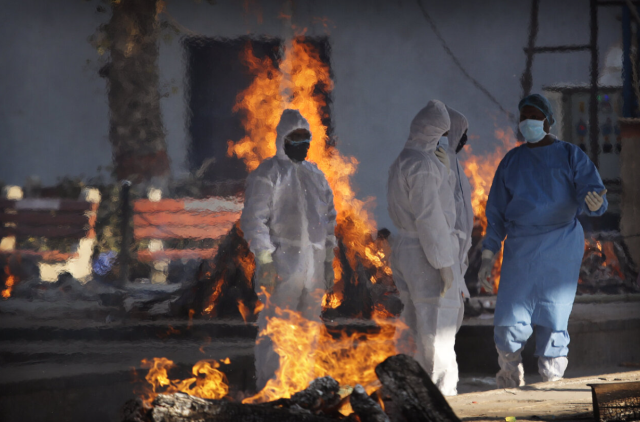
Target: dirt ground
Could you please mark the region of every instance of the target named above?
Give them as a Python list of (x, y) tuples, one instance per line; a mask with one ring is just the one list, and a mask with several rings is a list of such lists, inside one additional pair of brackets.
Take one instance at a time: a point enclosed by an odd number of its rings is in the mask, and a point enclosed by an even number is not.
[[(517, 421), (593, 420), (591, 388), (587, 384), (640, 381), (640, 370), (626, 372), (614, 372), (603, 375), (569, 378), (554, 382), (545, 383), (541, 382), (530, 384), (524, 387), (515, 389), (494, 389), (486, 391), (464, 393), (457, 396), (448, 398), (449, 403), (461, 420), (478, 422), (485, 421), (504, 421), (507, 416), (515, 416)], [(482, 388), (481, 384), (483, 380), (487, 388), (496, 388), (490, 386), (491, 378), (476, 378), (477, 388)], [(470, 387), (475, 379), (465, 378), (461, 380), (461, 389)]]

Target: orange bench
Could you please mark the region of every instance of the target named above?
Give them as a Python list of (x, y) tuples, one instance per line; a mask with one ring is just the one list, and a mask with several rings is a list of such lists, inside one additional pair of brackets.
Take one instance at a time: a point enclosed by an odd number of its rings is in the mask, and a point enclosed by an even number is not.
[[(203, 199), (163, 199), (156, 201), (147, 199), (134, 201), (133, 210), (133, 232), (135, 240), (152, 239), (192, 239), (196, 240), (209, 239), (218, 239), (228, 233), (234, 224), (240, 217), (243, 206), (243, 199), (237, 198), (210, 197)], [(137, 259), (143, 262), (148, 262), (161, 260), (200, 259), (213, 258), (218, 248), (184, 249), (149, 248), (151, 249), (137, 251)]]
[[(5, 254), (35, 257), (40, 263), (41, 278), (46, 281), (55, 281), (59, 272), (68, 271), (75, 277), (82, 280), (91, 274), (90, 265), (90, 259), (96, 236), (95, 227), (100, 199), (100, 195), (97, 189), (84, 189), (83, 194), (84, 200), (70, 200), (55, 198), (0, 199), (0, 253)], [(36, 237), (73, 239), (79, 241), (72, 252), (50, 251), (36, 251), (16, 248), (19, 238)]]

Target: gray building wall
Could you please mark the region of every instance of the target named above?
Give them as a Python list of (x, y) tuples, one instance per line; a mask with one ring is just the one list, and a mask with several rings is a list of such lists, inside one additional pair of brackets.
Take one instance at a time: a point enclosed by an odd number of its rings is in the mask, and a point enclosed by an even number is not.
[[(361, 162), (354, 180), (361, 198), (376, 197), (375, 215), (380, 227), (392, 227), (386, 211), (386, 170), (403, 147), (412, 117), (430, 99), (437, 98), (467, 115), (475, 154), (489, 151), (500, 143), (494, 138), (495, 127), (514, 126), (455, 66), (412, 0), (296, 0), (292, 22), (310, 35), (329, 35), (332, 46), (331, 64), (335, 76), (332, 115), (341, 153), (355, 157)], [(0, 31), (0, 181), (21, 185), (29, 175), (38, 174), (46, 185), (63, 176), (96, 176), (98, 167), (110, 164), (111, 152), (108, 140), (108, 112), (105, 81), (98, 76), (99, 56), (87, 40), (100, 24), (108, 21), (109, 13), (96, 13), (99, 0), (23, 0), (19, 2), (3, 0)], [(449, 46), (469, 73), (490, 90), (502, 105), (515, 113), (521, 90), (519, 81), (526, 60), (522, 49), (527, 43), (530, 1), (497, 0), (422, 0)], [(167, 0), (167, 11), (179, 23), (194, 34), (216, 37), (235, 37), (249, 34), (283, 36), (290, 32), (279, 15), (284, 1), (251, 1), (252, 12), (243, 11), (244, 1), (218, 0), (214, 6), (202, 1)], [(159, 61), (162, 91), (168, 94), (162, 100), (162, 111), (174, 176), (186, 174), (188, 142), (184, 50), (178, 37), (169, 42), (161, 41)], [(583, 0), (541, 1), (539, 45), (588, 43), (589, 3)], [(538, 55), (534, 67), (534, 91), (540, 91), (542, 86), (562, 82), (588, 82), (589, 53)], [(607, 48), (620, 38), (619, 8), (603, 8), (599, 11), (601, 63)]]

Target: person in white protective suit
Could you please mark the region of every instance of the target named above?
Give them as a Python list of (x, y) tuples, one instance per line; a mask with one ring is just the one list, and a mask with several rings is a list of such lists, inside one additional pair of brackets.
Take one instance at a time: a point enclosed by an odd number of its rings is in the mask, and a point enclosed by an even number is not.
[[(468, 122), (465, 116), (452, 108), (447, 107), (450, 119), (450, 129), (446, 138), (442, 137), (435, 154), (443, 164), (452, 171), (455, 178), (453, 186), (456, 212), (455, 230), (459, 240), (459, 263), (463, 278), (469, 266), (468, 253), (472, 245), (472, 235), (474, 220), (473, 208), (471, 201), (471, 186), (457, 155), (467, 143)], [(465, 298), (471, 297), (465, 283), (463, 286), (463, 291)]]
[(398, 237), (393, 240), (391, 262), (394, 279), (404, 305), (402, 317), (410, 327), (416, 341), (415, 357), (444, 395), (457, 395), (458, 370), (454, 348), (456, 331), (463, 312), (462, 289), (464, 282), (458, 265), (459, 241), (455, 233), (455, 205), (451, 180), (452, 174), (436, 157), (435, 152), (438, 141), (450, 128), (450, 119), (445, 105), (439, 101), (430, 101), (427, 106), (418, 113), (411, 123), (410, 134), (404, 148), (389, 170), (388, 189), (388, 210), (391, 218), (398, 231)]
[[(322, 298), (325, 290), (332, 288), (334, 280), (333, 262), (336, 243), (335, 231), (336, 221), (333, 193), (324, 175), (315, 164), (305, 161), (311, 140), (308, 121), (296, 110), (286, 109), (277, 127), (276, 155), (263, 161), (247, 178), (244, 207), (241, 218), (241, 228), (252, 252), (255, 256), (256, 266), (254, 285), (261, 300), (265, 305), (258, 318), (259, 332), (266, 327), (268, 317), (274, 317), (276, 307), (298, 311), (307, 319), (319, 321)], [(269, 338), (260, 338), (255, 349), (257, 388), (261, 390), (279, 367), (279, 359)], [(262, 287), (270, 294), (268, 301)]]

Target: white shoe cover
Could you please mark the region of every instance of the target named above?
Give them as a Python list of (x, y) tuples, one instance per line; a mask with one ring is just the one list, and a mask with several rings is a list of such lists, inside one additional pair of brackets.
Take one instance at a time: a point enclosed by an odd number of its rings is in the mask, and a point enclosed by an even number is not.
[(505, 352), (497, 349), (499, 356), (498, 361), (501, 369), (496, 376), (497, 388), (515, 388), (525, 386), (524, 372), (521, 355), (523, 348), (515, 352)]
[(539, 374), (541, 375), (544, 382), (551, 382), (561, 380), (567, 367), (568, 363), (567, 357), (557, 357), (553, 358), (545, 357), (538, 357), (538, 366)]

